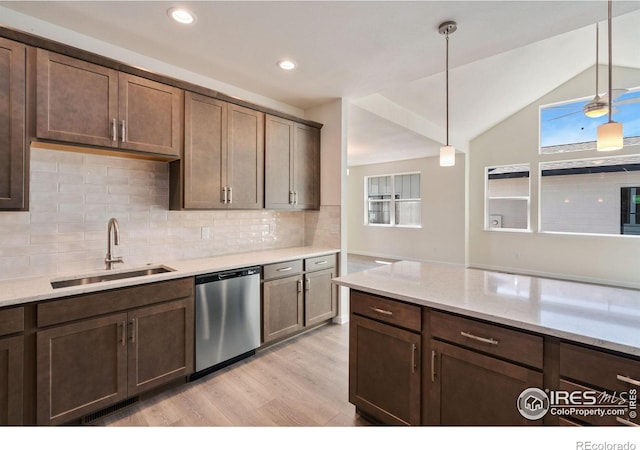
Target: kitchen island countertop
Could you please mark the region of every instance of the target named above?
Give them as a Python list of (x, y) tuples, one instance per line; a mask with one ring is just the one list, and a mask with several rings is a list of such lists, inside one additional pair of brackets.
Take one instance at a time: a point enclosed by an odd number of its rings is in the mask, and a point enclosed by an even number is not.
[(640, 290), (496, 272), (441, 264), (402, 261), (390, 265), (342, 276), (332, 280), (338, 285), (431, 308), (492, 322), (640, 357)]

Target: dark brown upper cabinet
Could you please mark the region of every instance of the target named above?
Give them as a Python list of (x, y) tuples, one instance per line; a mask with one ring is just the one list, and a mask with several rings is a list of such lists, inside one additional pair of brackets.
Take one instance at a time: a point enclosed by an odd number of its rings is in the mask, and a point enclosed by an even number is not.
[(44, 50), (37, 49), (36, 91), (37, 113), (36, 134), (37, 138), (162, 155), (176, 159), (180, 157), (182, 147), (183, 91), (174, 87), (77, 59)]
[(172, 190), (179, 190), (183, 185), (183, 203), (172, 201), (172, 208), (199, 209), (259, 209), (264, 207), (264, 113), (190, 92), (185, 92), (185, 149), (182, 164), (182, 182), (177, 180), (181, 173), (172, 167)]
[(265, 207), (269, 209), (318, 209), (320, 205), (320, 130), (310, 126), (278, 117), (267, 115), (265, 122)]
[(28, 206), (28, 147), (26, 143), (26, 62), (27, 46), (7, 39), (0, 38), (0, 210), (25, 210)]

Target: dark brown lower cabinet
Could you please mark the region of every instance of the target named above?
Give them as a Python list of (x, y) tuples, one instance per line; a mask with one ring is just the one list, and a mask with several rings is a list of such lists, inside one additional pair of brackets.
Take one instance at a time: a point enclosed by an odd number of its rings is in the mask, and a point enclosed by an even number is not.
[(517, 398), (524, 389), (532, 387), (542, 387), (543, 376), (541, 371), (537, 371), (476, 352), (431, 339), (431, 371), (428, 383), (428, 402), (427, 424), (466, 426), (479, 426), (486, 425), (497, 426), (510, 425), (514, 426), (535, 425), (542, 425), (542, 419), (532, 421), (522, 417), (517, 408)]
[(420, 425), (421, 387), (421, 373), (419, 360), (421, 352), (421, 335), (417, 333), (352, 314), (350, 319), (349, 366), (349, 400), (362, 413), (382, 423), (398, 425)]
[(23, 390), (24, 380), (23, 376), (24, 340), (23, 336), (13, 336), (15, 337), (0, 338), (0, 425), (7, 425), (14, 426), (23, 424)]
[(288, 277), (274, 280), (264, 281), (263, 286), (263, 342), (268, 342), (277, 340), (297, 332), (304, 328), (304, 299), (302, 286), (303, 282), (302, 275)]
[(88, 319), (39, 331), (36, 338), (37, 366), (37, 424), (64, 424), (182, 376), (187, 376), (193, 369), (193, 302), (191, 297), (177, 300), (92, 319)]
[(332, 284), (331, 280), (336, 274), (335, 269), (329, 269), (320, 271), (305, 273), (305, 326), (312, 326), (323, 322), (336, 316), (337, 312), (337, 286)]
[(127, 397), (127, 317), (126, 312), (101, 318), (86, 320), (68, 325), (51, 328), (37, 333), (37, 416), (38, 424), (61, 424), (123, 400)]

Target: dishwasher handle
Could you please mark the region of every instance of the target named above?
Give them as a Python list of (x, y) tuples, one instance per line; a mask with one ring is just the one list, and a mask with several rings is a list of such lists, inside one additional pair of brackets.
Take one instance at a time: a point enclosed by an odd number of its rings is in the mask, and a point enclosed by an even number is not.
[(253, 266), (255, 267), (244, 268), (235, 270), (199, 275), (195, 277), (195, 283), (196, 285), (209, 283), (219, 281), (235, 278), (260, 274), (260, 266)]

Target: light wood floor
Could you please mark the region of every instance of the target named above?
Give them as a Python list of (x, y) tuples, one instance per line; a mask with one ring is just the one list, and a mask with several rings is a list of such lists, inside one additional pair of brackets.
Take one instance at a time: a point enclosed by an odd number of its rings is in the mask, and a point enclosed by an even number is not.
[(96, 426), (334, 426), (346, 426), (369, 425), (356, 414), (354, 406), (348, 402), (348, 324), (342, 325), (331, 324), (260, 351), (256, 355), (190, 383), (170, 389), (152, 398), (141, 401), (122, 410), (93, 422)]

